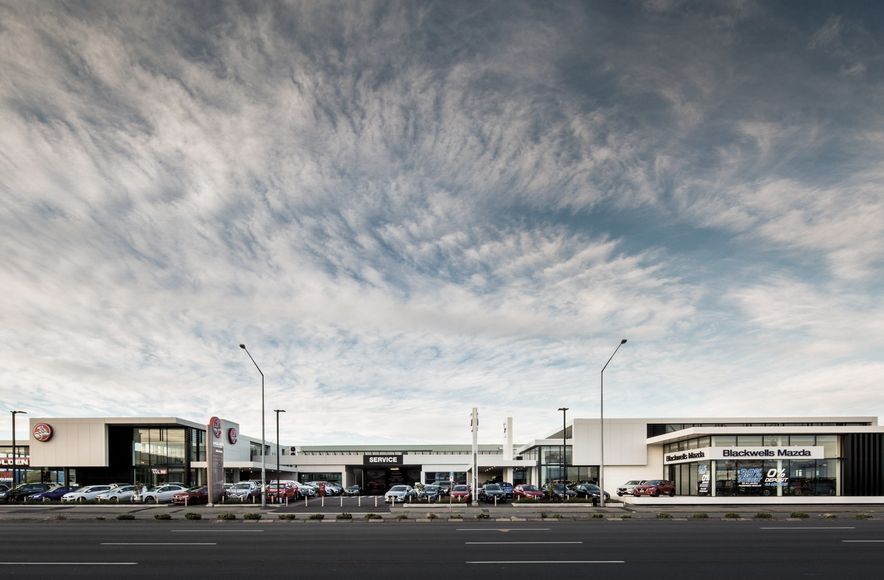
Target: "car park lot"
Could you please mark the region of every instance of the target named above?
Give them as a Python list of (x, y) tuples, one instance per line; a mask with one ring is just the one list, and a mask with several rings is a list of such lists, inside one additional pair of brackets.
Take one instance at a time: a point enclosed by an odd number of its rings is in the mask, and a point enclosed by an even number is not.
[[(525, 579), (553, 573), (569, 577), (640, 578), (745, 578), (748, 567), (776, 577), (877, 578), (884, 562), (879, 542), (884, 541), (884, 519), (877, 513), (871, 520), (856, 519), (764, 522), (749, 519), (738, 523), (719, 519), (670, 521), (656, 519), (503, 521), (497, 519), (429, 522), (385, 520), (380, 526), (365, 521), (327, 524), (313, 521), (170, 521), (139, 519), (135, 521), (0, 521), (0, 537), (3, 541), (0, 575), (17, 578), (137, 578), (180, 577), (198, 572), (200, 576), (229, 578), (269, 574), (310, 578), (447, 578), (451, 577)], [(171, 508), (137, 506), (144, 511), (163, 511)], [(96, 509), (88, 506), (65, 507), (70, 510)]]

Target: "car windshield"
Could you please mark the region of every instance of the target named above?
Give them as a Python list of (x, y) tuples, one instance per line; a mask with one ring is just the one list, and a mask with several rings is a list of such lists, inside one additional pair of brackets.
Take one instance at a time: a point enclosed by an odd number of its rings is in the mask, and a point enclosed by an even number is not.
[(395, 492), (407, 491), (407, 486), (402, 485), (398, 485), (393, 487), (392, 487), (390, 491)]
[(426, 485), (424, 489), (426, 490), (424, 491), (435, 491), (439, 489), (439, 486), (435, 485)]
[(239, 483), (234, 486), (235, 489), (249, 489), (253, 486), (249, 483)]
[(468, 491), (468, 487), (465, 485), (457, 485), (454, 487), (454, 491), (459, 492), (464, 492)]
[(650, 480), (646, 482), (646, 485), (658, 485), (664, 482), (661, 480)]
[(520, 488), (524, 491), (538, 491), (538, 488), (534, 485), (524, 485)]
[(497, 484), (489, 484), (485, 486), (486, 491), (501, 491), (501, 487)]
[(628, 481), (625, 485), (637, 485), (641, 483), (641, 481), (639, 480), (630, 480), (632, 481)]

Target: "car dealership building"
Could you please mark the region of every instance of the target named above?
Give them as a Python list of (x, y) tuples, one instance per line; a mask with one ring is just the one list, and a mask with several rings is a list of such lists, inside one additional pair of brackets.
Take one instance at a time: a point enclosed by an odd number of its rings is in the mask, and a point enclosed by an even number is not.
[[(613, 496), (620, 484), (633, 479), (668, 479), (675, 482), (677, 495), (712, 498), (757, 497), (829, 496), (834, 497), (884, 496), (884, 432), (876, 417), (768, 417), (760, 418), (605, 419), (604, 485)], [(261, 478), (261, 441), (239, 433), (236, 422), (213, 417), (205, 424), (170, 417), (62, 418), (30, 418), (30, 439), (18, 442), (18, 481), (76, 482), (82, 484), (126, 481), (153, 484), (177, 481), (191, 486), (206, 483), (207, 454), (222, 463), (227, 482)], [(267, 442), (263, 451), (268, 479), (324, 480), (361, 485), (367, 493), (381, 493), (396, 483), (431, 482), (438, 479), (466, 482), (474, 464), (470, 444), (303, 446), (281, 443)], [(498, 480), (541, 485), (554, 480), (598, 481), (601, 458), (599, 419), (576, 418), (568, 425), (528, 444), (513, 444), (511, 418), (499, 436), (501, 443), (478, 446), (477, 469), (479, 482)], [(0, 461), (12, 464), (9, 442), (0, 442)]]

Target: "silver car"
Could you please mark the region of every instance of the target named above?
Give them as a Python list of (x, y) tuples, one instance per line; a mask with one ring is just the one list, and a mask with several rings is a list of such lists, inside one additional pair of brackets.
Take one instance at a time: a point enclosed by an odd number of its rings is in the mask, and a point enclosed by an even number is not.
[(617, 495), (621, 497), (624, 495), (632, 495), (634, 488), (638, 485), (645, 483), (645, 480), (631, 480), (617, 488)]
[(100, 501), (105, 501), (113, 503), (126, 502), (131, 502), (137, 491), (137, 488), (133, 485), (121, 485), (101, 494), (96, 498)]
[(179, 492), (188, 490), (185, 486), (176, 484), (167, 484), (160, 486), (154, 487), (143, 493), (140, 492), (134, 496), (133, 501), (140, 501), (144, 503), (167, 503), (172, 501), (173, 495)]
[(61, 499), (62, 502), (82, 502), (99, 499), (98, 498), (100, 494), (110, 491), (111, 487), (108, 485), (94, 485), (90, 486), (85, 486), (71, 492), (64, 494)]
[(408, 485), (395, 485), (383, 496), (386, 503), (404, 503), (415, 495), (414, 489)]

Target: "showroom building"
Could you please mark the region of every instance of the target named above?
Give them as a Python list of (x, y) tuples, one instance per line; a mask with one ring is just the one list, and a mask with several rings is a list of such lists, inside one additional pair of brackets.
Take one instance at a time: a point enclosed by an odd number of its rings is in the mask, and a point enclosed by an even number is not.
[[(752, 496), (884, 496), (884, 431), (876, 417), (767, 417), (761, 418), (605, 419), (604, 485), (613, 496), (620, 484), (633, 479), (668, 479), (675, 482), (677, 495), (717, 497)], [(223, 455), (224, 476), (227, 482), (261, 478), (261, 441), (239, 433), (237, 422), (214, 418), (205, 424), (174, 418), (30, 418), (30, 439), (18, 443), (19, 480), (81, 483), (135, 482), (151, 484), (175, 482), (193, 485), (206, 483), (207, 449)], [(431, 482), (438, 479), (466, 482), (472, 467), (472, 446), (467, 444), (304, 446), (266, 442), (264, 452), (268, 479), (322, 480), (361, 485), (368, 493), (381, 493), (395, 483)], [(599, 419), (578, 418), (530, 444), (513, 444), (511, 418), (498, 435), (500, 444), (479, 444), (477, 459), (478, 482), (504, 481), (542, 485), (550, 481), (598, 481), (601, 458)]]

